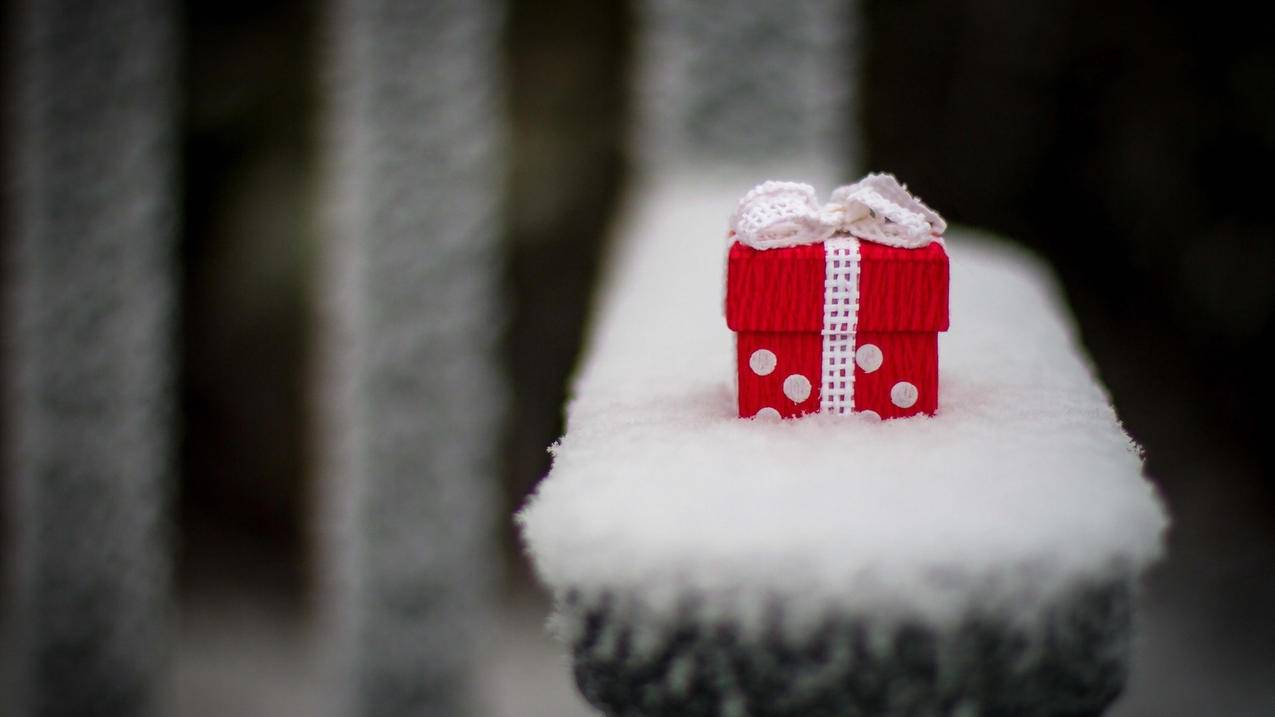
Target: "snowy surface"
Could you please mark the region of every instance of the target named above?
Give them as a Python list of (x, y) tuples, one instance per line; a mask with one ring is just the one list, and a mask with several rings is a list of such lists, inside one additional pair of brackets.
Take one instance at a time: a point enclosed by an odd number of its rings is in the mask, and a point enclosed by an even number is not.
[(948, 231), (952, 268), (951, 331), (940, 338), (940, 408), (937, 416), (878, 422), (861, 417), (813, 416), (795, 420), (741, 420), (734, 415), (733, 338), (722, 317), (723, 228), (736, 200), (757, 179), (685, 178), (639, 193), (619, 228), (619, 243), (570, 403), (566, 435), (554, 449), (553, 469), (518, 518), (540, 578), (562, 598), (569, 590), (616, 596), (645, 611), (670, 615), (687, 596), (748, 626), (770, 600), (783, 601), (789, 615), (817, 616), (828, 610), (893, 614), (945, 624), (977, 607), (1027, 619), (1075, 586), (1134, 575), (1160, 556), (1167, 515), (1143, 473), (1139, 452), (1127, 437), (1080, 348), (1051, 278), (1037, 262), (1007, 245), (968, 232)]

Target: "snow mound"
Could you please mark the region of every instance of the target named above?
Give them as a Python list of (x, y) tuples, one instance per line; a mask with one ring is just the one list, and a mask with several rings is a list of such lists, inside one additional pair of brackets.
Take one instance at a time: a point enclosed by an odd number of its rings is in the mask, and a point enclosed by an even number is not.
[(1123, 430), (1078, 343), (1050, 274), (1036, 261), (1006, 244), (964, 230), (947, 233), (951, 264), (951, 331), (940, 337), (940, 406), (937, 416), (878, 422), (859, 416), (810, 416), (792, 421), (741, 420), (734, 414), (733, 339), (722, 318), (725, 223), (736, 200), (755, 178), (739, 182), (687, 178), (644, 191), (625, 218), (567, 415), (567, 435), (552, 448), (554, 467), (517, 518), (537, 572), (558, 597), (612, 596), (649, 614), (674, 616), (688, 601), (747, 626), (777, 602), (792, 616), (817, 618), (830, 612), (898, 616), (944, 626), (982, 608), (1008, 618), (1030, 618), (1065, 594), (1091, 584), (1132, 578), (1160, 555), (1167, 518), (1157, 493), (1143, 475), (1140, 452)]

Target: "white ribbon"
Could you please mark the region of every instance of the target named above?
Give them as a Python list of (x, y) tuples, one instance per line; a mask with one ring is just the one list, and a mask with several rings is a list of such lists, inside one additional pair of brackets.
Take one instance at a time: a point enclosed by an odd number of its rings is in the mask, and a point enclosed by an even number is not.
[(768, 181), (753, 188), (740, 201), (730, 223), (735, 238), (746, 245), (762, 250), (823, 242), (835, 235), (848, 235), (877, 243), (904, 248), (917, 248), (929, 244), (945, 231), (946, 225), (942, 217), (912, 195), (892, 175), (874, 173), (853, 184), (840, 187), (833, 192), (828, 203), (821, 206), (813, 187), (804, 183)]

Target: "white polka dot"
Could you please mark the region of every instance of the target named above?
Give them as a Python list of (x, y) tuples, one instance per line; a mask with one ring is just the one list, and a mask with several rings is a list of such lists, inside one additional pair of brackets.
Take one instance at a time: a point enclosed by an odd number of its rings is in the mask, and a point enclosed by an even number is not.
[(753, 419), (772, 420), (778, 420), (782, 417), (774, 407), (765, 407), (756, 412)]
[(864, 418), (871, 421), (882, 421), (881, 417), (876, 411), (870, 410), (865, 410), (863, 411), (857, 412)]
[(785, 379), (783, 385), (784, 394), (791, 400), (796, 403), (800, 403), (808, 399), (811, 393), (812, 388), (811, 383), (806, 377), (800, 374), (792, 374)]
[(767, 375), (773, 372), (777, 364), (777, 357), (772, 351), (765, 349), (758, 349), (751, 354), (749, 361), (749, 365), (751, 369), (756, 375), (763, 376)]
[(864, 344), (857, 349), (855, 357), (858, 365), (862, 370), (868, 373), (876, 371), (883, 364), (883, 354), (880, 348), (873, 344)]
[(895, 384), (892, 388), (890, 394), (892, 403), (901, 408), (908, 408), (914, 405), (918, 398), (919, 392), (916, 386), (909, 382), (903, 381)]

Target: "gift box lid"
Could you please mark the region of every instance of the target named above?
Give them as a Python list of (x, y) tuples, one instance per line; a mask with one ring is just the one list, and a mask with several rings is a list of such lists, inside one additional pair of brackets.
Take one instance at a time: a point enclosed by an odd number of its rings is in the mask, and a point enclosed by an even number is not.
[[(732, 331), (816, 332), (822, 331), (825, 273), (825, 259), (823, 243), (759, 251), (737, 242), (730, 247), (727, 272), (726, 319)], [(948, 330), (949, 258), (940, 240), (916, 249), (897, 248), (862, 240), (859, 245), (860, 256), (858, 330), (886, 332), (931, 332)]]

